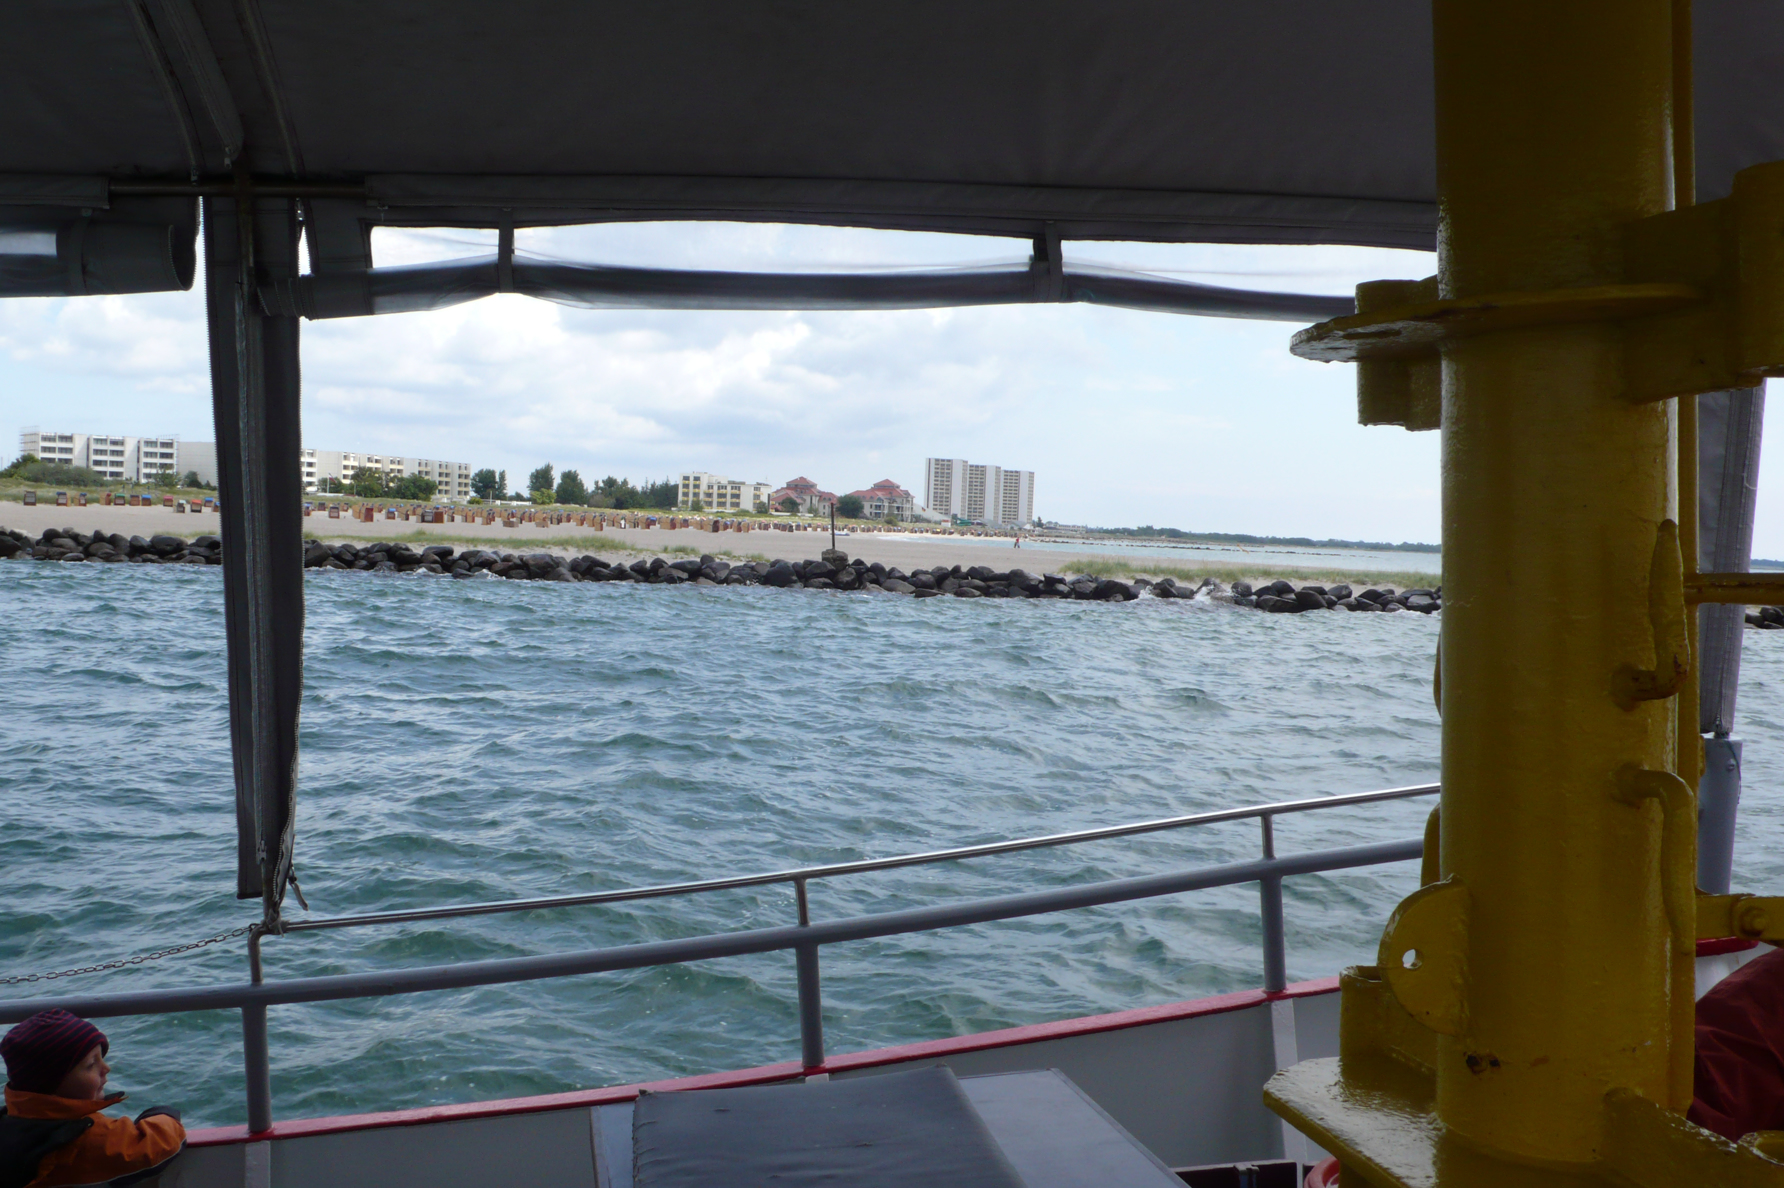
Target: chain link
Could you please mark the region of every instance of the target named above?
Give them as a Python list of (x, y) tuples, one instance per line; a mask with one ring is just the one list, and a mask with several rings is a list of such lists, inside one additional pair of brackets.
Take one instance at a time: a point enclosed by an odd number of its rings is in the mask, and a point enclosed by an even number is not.
[(14, 985), (46, 981), (143, 964), (247, 935), (254, 926), (246, 925), (209, 938), (149, 953), (96, 965), (46, 973), (0, 977), (0, 985)]

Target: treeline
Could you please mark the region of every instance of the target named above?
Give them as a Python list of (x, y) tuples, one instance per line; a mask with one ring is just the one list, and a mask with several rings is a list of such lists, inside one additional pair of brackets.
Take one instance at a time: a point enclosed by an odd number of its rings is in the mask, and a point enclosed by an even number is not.
[(1297, 546), (1428, 553), (1441, 553), (1441, 545), (1413, 542), (1391, 542), (1268, 536), (1237, 533), (1203, 532), (1187, 532), (1173, 528), (1161, 528), (1145, 525), (1133, 528), (1090, 528), (1091, 532), (1103, 535), (1141, 539), (1160, 539), (1270, 546)]
[[(138, 485), (124, 480), (112, 479), (93, 469), (60, 462), (42, 460), (34, 454), (24, 453), (0, 471), (0, 479), (58, 488), (114, 487), (121, 485)], [(164, 489), (215, 489), (213, 485), (200, 482), (196, 471), (190, 470), (180, 477), (173, 468), (164, 468), (152, 479), (153, 484)]]
[(349, 479), (320, 478), (317, 485), (319, 493), (351, 495), (369, 499), (388, 498), (417, 501), (431, 500), (439, 488), (434, 480), (417, 475), (390, 476), (379, 470), (368, 467), (357, 470)]
[(585, 482), (576, 469), (565, 469), (560, 476), (549, 462), (529, 473), (526, 492), (508, 492), (507, 472), (485, 468), (473, 474), (471, 485), (475, 495), (487, 501), (506, 499), (536, 503), (620, 509), (637, 508), (674, 508), (678, 503), (679, 487), (671, 478), (635, 486), (629, 479), (610, 475), (591, 485)]

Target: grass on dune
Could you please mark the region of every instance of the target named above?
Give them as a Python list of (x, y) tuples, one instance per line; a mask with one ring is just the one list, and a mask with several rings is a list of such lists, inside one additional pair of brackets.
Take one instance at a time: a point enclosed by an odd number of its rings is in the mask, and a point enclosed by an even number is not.
[[(423, 545), (430, 544), (460, 544), (487, 549), (492, 552), (530, 553), (535, 552), (601, 552), (630, 554), (697, 557), (708, 551), (715, 556), (736, 557), (740, 554), (716, 548), (706, 550), (683, 544), (646, 548), (602, 534), (561, 535), (542, 538), (528, 537), (517, 530), (514, 535), (500, 537), (419, 530), (398, 534), (363, 534), (330, 530), (321, 532), (309, 531), (305, 533), (306, 539), (333, 541), (350, 541), (356, 544), (383, 542)], [(757, 554), (743, 554), (743, 559), (766, 559)]]

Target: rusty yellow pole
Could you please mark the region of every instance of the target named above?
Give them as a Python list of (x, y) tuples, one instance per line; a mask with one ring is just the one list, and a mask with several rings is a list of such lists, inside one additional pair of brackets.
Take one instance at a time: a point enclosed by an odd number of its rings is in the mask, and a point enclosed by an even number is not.
[[(1582, 323), (1503, 331), (1446, 344), (1442, 368), (1444, 578), (1442, 867), (1470, 892), (1465, 1020), (1459, 1035), (1438, 1037), (1437, 1111), (1446, 1128), (1473, 1145), (1517, 1159), (1585, 1165), (1601, 1154), (1605, 1091), (1626, 1085), (1661, 1103), (1670, 1099), (1668, 930), (1659, 877), (1661, 818), (1657, 805), (1618, 800), (1619, 769), (1671, 767), (1672, 705), (1658, 700), (1623, 709), (1611, 694), (1616, 669), (1656, 663), (1646, 592), (1660, 523), (1674, 514), (1668, 406), (1626, 404), (1620, 336), (1612, 324)], [(1620, 279), (1622, 227), (1671, 204), (1672, 0), (1435, 0), (1441, 296), (1448, 298), (1615, 283)]]

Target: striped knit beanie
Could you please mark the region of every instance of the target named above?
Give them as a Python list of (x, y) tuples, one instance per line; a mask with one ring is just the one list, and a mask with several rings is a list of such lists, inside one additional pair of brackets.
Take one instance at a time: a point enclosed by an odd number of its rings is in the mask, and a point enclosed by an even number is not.
[(108, 1052), (109, 1043), (105, 1035), (89, 1022), (61, 1009), (52, 1009), (34, 1015), (10, 1029), (0, 1041), (0, 1055), (4, 1060), (10, 1087), (18, 1091), (53, 1094), (64, 1078), (95, 1045)]

